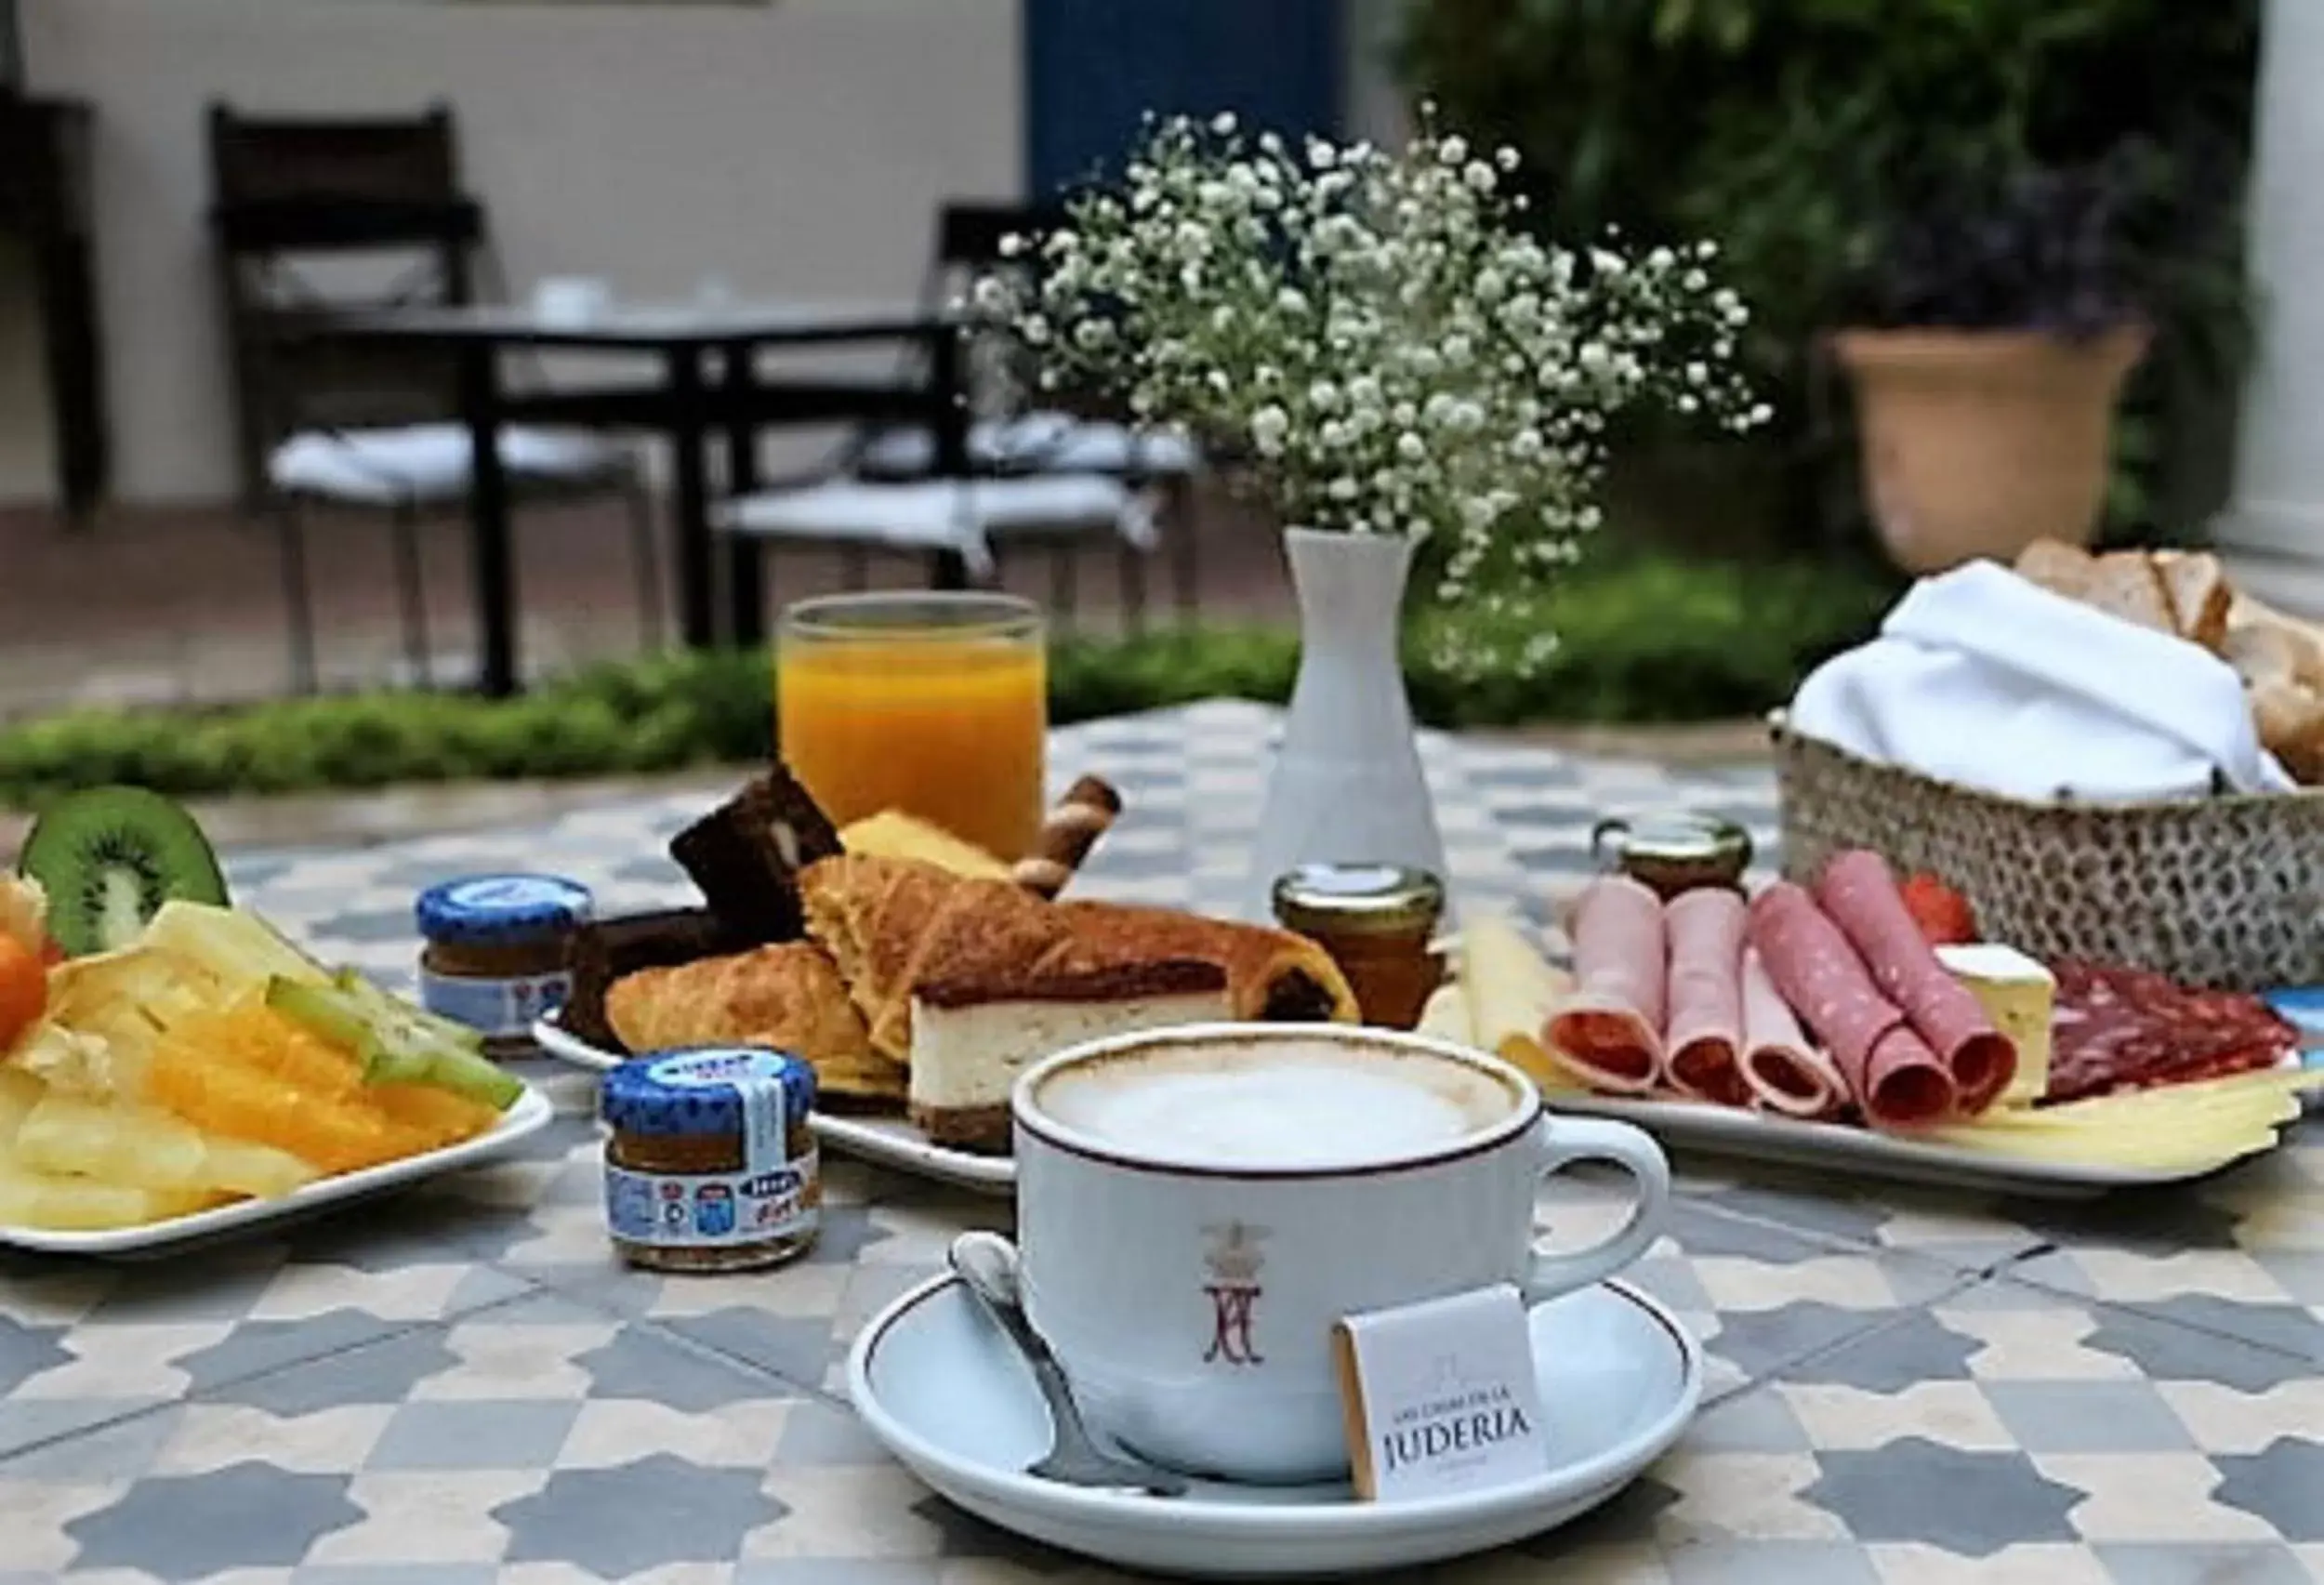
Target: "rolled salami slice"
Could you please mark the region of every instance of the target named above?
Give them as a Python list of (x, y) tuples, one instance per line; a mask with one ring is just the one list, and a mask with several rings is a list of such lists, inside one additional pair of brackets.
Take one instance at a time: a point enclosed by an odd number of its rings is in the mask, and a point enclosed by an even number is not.
[(1740, 1060), (1745, 1033), (1741, 973), (1747, 911), (1743, 897), (1723, 887), (1703, 887), (1682, 892), (1665, 907), (1670, 965), (1667, 992), (1666, 1065), (1670, 1085), (1689, 1096), (1722, 1105), (1749, 1106), (1753, 1093), (1744, 1078)]
[(1665, 1016), (1668, 961), (1664, 909), (1657, 893), (1625, 876), (1602, 876), (1588, 884), (1577, 905), (1570, 926), (1577, 985), (1545, 1021), (1543, 1037), (1592, 1088), (1616, 1093), (1643, 1094), (1657, 1087), (1664, 1073), (1661, 1036)]
[(1906, 905), (1892, 872), (1878, 852), (1853, 849), (1837, 854), (1826, 865), (1816, 889), (1816, 899), (1855, 946), (1882, 993), (1902, 1011), (1921, 1039), (1943, 1058), (1956, 1088), (1960, 1111), (1972, 1116), (1989, 1107), (2014, 1078), (2019, 1058), (2014, 1042), (1996, 1028), (1974, 996), (1947, 971)]
[(1765, 1109), (1790, 1116), (1813, 1119), (1831, 1116), (1844, 1108), (1849, 1099), (1845, 1083), (1829, 1057), (1813, 1045), (1773, 982), (1757, 949), (1747, 947), (1742, 955), (1741, 974), (1743, 1034), (1742, 1076), (1757, 1103)]
[(1757, 895), (1750, 905), (1750, 943), (1757, 949), (1777, 991), (1808, 1028), (1824, 1042), (1854, 1101), (1875, 1128), (1908, 1129), (1934, 1124), (1952, 1111), (1958, 1095), (1948, 1066), (1910, 1027), (1900, 1010), (1882, 994), (1853, 944), (1805, 890), (1789, 882), (1775, 882)]

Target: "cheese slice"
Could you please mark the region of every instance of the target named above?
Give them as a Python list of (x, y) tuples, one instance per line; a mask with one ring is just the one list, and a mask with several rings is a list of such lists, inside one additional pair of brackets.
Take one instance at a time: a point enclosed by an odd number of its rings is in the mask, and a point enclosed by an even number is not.
[(2012, 947), (1998, 943), (1937, 946), (1935, 955), (1956, 980), (1974, 996), (1998, 1030), (2014, 1043), (2019, 1058), (2013, 1080), (1995, 1104), (2000, 1107), (2027, 1106), (2040, 1100), (2048, 1088), (2056, 982), (2047, 967)]
[(1430, 995), (1416, 1029), (1417, 1033), (1459, 1046), (1473, 1046), (1474, 1035), (1465, 991), (1460, 981), (1449, 979)]
[(1962, 1148), (2053, 1163), (2180, 1172), (2206, 1170), (2275, 1146), (2284, 1127), (2297, 1120), (2303, 1111), (2299, 1093), (2324, 1086), (2324, 1072), (2292, 1070), (2247, 1074), (2095, 1098), (2053, 1107), (1988, 1114), (1974, 1122), (1932, 1129), (1931, 1140)]
[(1573, 989), (1572, 976), (1552, 966), (1513, 920), (1487, 915), (1475, 920), (1463, 931), (1461, 954), (1472, 1042), (1517, 1066), (1548, 1093), (1579, 1090), (1584, 1086), (1543, 1034), (1549, 1016)]

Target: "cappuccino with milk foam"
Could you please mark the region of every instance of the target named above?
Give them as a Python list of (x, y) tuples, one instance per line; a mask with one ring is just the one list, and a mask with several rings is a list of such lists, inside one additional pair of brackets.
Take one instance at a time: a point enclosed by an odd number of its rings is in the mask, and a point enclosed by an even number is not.
[(1427, 1052), (1318, 1040), (1248, 1044), (1164, 1044), (1063, 1069), (1040, 1086), (1033, 1101), (1039, 1111), (1059, 1124), (1102, 1143), (1134, 1150), (1166, 1149), (1173, 1158), (1224, 1168), (1296, 1169), (1353, 1161), (1390, 1160), (1433, 1154), (1512, 1117), (1525, 1097), (1486, 1068)]

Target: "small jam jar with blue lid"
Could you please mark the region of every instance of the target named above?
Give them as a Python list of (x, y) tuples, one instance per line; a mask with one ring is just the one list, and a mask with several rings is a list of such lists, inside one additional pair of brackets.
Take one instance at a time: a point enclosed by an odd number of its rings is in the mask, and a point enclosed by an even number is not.
[(593, 917), (593, 894), (575, 881), (548, 875), (497, 874), (451, 879), (422, 892), (416, 904), (416, 926), (425, 942), (418, 976), (422, 1003), (432, 1012), (476, 1029), (485, 1037), (487, 1051), (501, 1056), (522, 1054), (530, 1049), (532, 1024), (563, 1007), (573, 986), (567, 954), (574, 933)]
[(811, 1125), (817, 1091), (814, 1069), (799, 1056), (760, 1048), (716, 1046), (673, 1050), (635, 1058), (612, 1070), (603, 1080), (600, 1109), (607, 1129), (604, 1206), (615, 1251), (632, 1266), (668, 1273), (722, 1273), (763, 1268), (794, 1260), (811, 1249), (819, 1232), (822, 1194), (816, 1137)]

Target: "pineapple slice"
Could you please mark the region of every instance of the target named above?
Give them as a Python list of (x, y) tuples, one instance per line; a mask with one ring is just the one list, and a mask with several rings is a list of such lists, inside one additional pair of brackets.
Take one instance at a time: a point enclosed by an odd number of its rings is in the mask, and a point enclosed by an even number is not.
[(42, 1174), (19, 1167), (0, 1153), (0, 1223), (52, 1231), (107, 1231), (145, 1225), (210, 1208), (218, 1198), (196, 1191), (163, 1191), (114, 1185), (91, 1179)]
[(12, 1145), (25, 1119), (43, 1098), (46, 1087), (35, 1075), (18, 1067), (0, 1066), (0, 1158), (4, 1158)]
[(22, 1121), (15, 1141), (16, 1158), (27, 1169), (53, 1175), (79, 1175), (113, 1186), (174, 1193), (271, 1198), (281, 1196), (314, 1180), (317, 1172), (299, 1158), (261, 1144), (208, 1137), (179, 1118), (152, 1108), (101, 1104), (52, 1093), (41, 1100)]
[(220, 1005), (264, 989), (271, 979), (284, 979), (301, 984), (327, 984), (325, 971), (257, 916), (230, 908), (173, 898), (164, 904), (145, 930), (140, 944), (171, 958), (212, 985), (214, 1003)]
[(112, 1184), (101, 1180), (40, 1171), (20, 1159), (18, 1149), (27, 1124), (46, 1102), (46, 1089), (35, 1076), (20, 1069), (0, 1067), (0, 1223), (49, 1230), (107, 1230), (141, 1225), (205, 1208), (224, 1197), (196, 1189), (153, 1189)]

